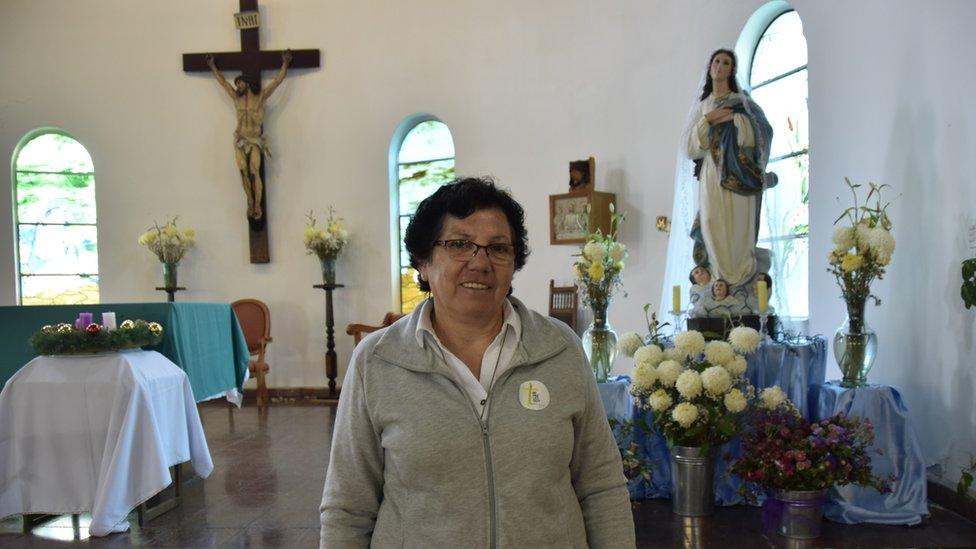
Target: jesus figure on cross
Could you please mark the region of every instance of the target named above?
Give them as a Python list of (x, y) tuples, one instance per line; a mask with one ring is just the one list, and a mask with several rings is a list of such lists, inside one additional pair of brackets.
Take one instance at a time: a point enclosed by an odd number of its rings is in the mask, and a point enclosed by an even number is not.
[(253, 91), (259, 87), (249, 82), (242, 75), (234, 79), (234, 87), (230, 85), (217, 68), (212, 56), (207, 54), (206, 61), (215, 77), (234, 102), (237, 115), (237, 126), (234, 133), (235, 154), (248, 204), (248, 217), (256, 221), (261, 219), (263, 215), (261, 204), (263, 189), (261, 173), (262, 158), (271, 156), (263, 130), (264, 104), (285, 78), (287, 69), (292, 59), (292, 54), (289, 50), (282, 53), (282, 65), (274, 80), (265, 88), (258, 92)]

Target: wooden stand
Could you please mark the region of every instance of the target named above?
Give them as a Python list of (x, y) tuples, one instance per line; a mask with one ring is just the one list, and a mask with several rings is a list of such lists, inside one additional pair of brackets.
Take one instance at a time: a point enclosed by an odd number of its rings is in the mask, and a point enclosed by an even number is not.
[(341, 284), (319, 284), (312, 287), (325, 290), (326, 294), (326, 327), (327, 349), (325, 356), (325, 363), (326, 375), (329, 380), (328, 384), (329, 392), (327, 398), (332, 399), (339, 397), (339, 392), (336, 388), (336, 378), (338, 374), (337, 363), (337, 356), (335, 352), (333, 302), (333, 291), (337, 288), (341, 288), (345, 286)]
[(167, 302), (175, 302), (175, 293), (178, 291), (184, 291), (187, 289), (184, 287), (180, 287), (156, 287), (155, 289), (159, 291), (165, 291), (167, 294)]

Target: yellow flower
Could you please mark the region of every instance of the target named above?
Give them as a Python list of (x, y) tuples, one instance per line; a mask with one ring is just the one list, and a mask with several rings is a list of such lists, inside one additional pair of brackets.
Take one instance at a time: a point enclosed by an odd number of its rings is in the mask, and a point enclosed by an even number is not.
[(307, 226), (304, 232), (304, 236), (307, 241), (314, 239), (317, 235), (317, 230), (311, 226)]
[(188, 228), (184, 230), (184, 236), (187, 238), (191, 239), (195, 238), (195, 232), (192, 228)]
[(841, 263), (841, 268), (846, 272), (851, 272), (862, 267), (864, 263), (864, 259), (862, 255), (848, 253), (843, 259)]
[(602, 263), (598, 262), (595, 262), (590, 265), (588, 272), (590, 279), (595, 282), (598, 282), (602, 280), (604, 276), (604, 267)]
[(168, 237), (175, 237), (178, 233), (176, 227), (170, 224), (166, 224), (162, 230), (164, 235)]

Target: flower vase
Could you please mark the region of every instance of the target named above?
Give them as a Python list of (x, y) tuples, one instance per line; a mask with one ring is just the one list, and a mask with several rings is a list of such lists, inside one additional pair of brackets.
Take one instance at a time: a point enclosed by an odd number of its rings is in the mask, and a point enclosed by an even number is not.
[(843, 375), (841, 383), (842, 387), (861, 387), (867, 385), (867, 375), (873, 365), (877, 352), (877, 334), (864, 322), (866, 299), (856, 302), (847, 302), (847, 317), (844, 323), (836, 332), (833, 340), (834, 350), (834, 355)]
[(715, 452), (698, 447), (670, 446), (670, 461), (672, 508), (675, 515), (692, 517), (712, 515), (714, 507), (714, 486)]
[(321, 257), (320, 260), (323, 279), (323, 283), (326, 285), (335, 285), (336, 281), (336, 273), (335, 269), (336, 265), (336, 257)]
[(178, 262), (163, 262), (163, 287), (169, 289), (176, 288), (178, 284)]
[(769, 530), (775, 530), (778, 534), (788, 538), (797, 539), (813, 539), (820, 536), (824, 505), (826, 500), (827, 489), (794, 491), (774, 490), (772, 495), (763, 506), (763, 524)]
[(608, 381), (617, 352), (617, 336), (607, 320), (608, 303), (592, 305), (593, 320), (582, 335), (582, 343), (586, 354), (597, 381), (604, 382)]

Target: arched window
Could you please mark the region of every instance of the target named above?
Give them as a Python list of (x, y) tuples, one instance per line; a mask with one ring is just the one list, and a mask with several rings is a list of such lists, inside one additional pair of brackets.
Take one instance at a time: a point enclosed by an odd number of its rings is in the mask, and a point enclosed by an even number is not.
[(46, 304), (99, 303), (95, 186), (95, 179), (92, 159), (83, 145), (68, 135), (58, 130), (40, 130), (27, 135), (14, 155), (14, 210), (18, 279), (18, 300), (23, 305)]
[[(748, 88), (754, 100), (762, 107), (774, 131), (768, 170), (778, 174), (779, 184), (764, 194), (758, 242), (761, 246), (770, 248), (772, 255), (771, 275), (775, 282), (771, 300), (780, 315), (805, 320), (809, 313), (808, 276), (809, 189), (808, 90), (807, 47), (799, 15), (783, 2), (771, 2), (756, 12), (761, 26), (756, 25), (756, 16), (750, 21), (758, 36), (751, 39), (752, 49), (748, 67)], [(745, 35), (751, 27), (747, 24)]]
[(433, 193), (439, 187), (451, 181), (455, 176), (454, 144), (449, 128), (434, 116), (426, 114), (419, 114), (407, 118), (395, 132), (390, 151), (391, 175), (392, 233), (395, 244), (394, 255), (394, 274), (397, 281), (398, 297), (401, 312), (411, 312), (425, 297), (416, 284), (416, 271), (410, 267), (409, 256), (403, 244), (403, 239), (407, 227), (419, 203)]

